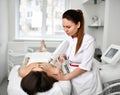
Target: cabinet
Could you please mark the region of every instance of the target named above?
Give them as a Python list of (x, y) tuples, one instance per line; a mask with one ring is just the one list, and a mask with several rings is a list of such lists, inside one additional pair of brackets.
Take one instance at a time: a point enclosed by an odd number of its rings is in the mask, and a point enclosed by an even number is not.
[(120, 79), (120, 74), (119, 76), (120, 72), (120, 62), (116, 64), (113, 65), (109, 64), (105, 63), (107, 64), (97, 61), (95, 58), (94, 61), (94, 62), (97, 66), (99, 68), (100, 76), (102, 83), (103, 83), (114, 80)]
[(120, 75), (119, 77), (120, 71), (120, 63), (116, 64), (117, 65), (106, 64), (100, 63), (99, 67), (100, 65), (99, 69), (100, 67), (100, 73), (102, 82), (106, 82), (114, 80), (120, 79)]

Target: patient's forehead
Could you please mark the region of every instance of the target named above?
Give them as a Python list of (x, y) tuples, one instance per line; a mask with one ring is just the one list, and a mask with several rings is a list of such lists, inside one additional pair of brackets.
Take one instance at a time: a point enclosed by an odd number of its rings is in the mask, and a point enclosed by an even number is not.
[(32, 67), (32, 71), (40, 71), (40, 72), (44, 70), (38, 66), (37, 66), (33, 68)]

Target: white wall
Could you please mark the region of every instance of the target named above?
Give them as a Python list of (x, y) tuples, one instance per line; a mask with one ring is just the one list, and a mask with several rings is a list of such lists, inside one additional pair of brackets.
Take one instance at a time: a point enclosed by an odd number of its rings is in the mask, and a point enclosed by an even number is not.
[(8, 17), (7, 4), (7, 0), (0, 0), (0, 84), (1, 82), (7, 75), (7, 54), (6, 53), (7, 49), (8, 35)]
[[(103, 2), (96, 4), (94, 4), (90, 2), (86, 4), (82, 4), (82, 2), (83, 0), (78, 1), (80, 2), (74, 2), (76, 1), (72, 0), (71, 4), (72, 4), (71, 8), (79, 9), (79, 8), (83, 10), (85, 18), (85, 32), (91, 33), (90, 34), (94, 37), (95, 37), (97, 43), (97, 47), (102, 49), (102, 52), (106, 52), (105, 51), (108, 47), (109, 45), (114, 44), (120, 45), (120, 41), (119, 37), (120, 33), (119, 30), (120, 32), (120, 18), (119, 20), (120, 16), (120, 11), (119, 13), (120, 8), (119, 3), (120, 5), (120, 0), (106, 0)], [(88, 26), (91, 21), (90, 21), (92, 16), (93, 16), (96, 15), (101, 18), (102, 22), (104, 26), (103, 28), (88, 28)], [(89, 0), (92, 1), (94, 0)], [(101, 0), (97, 0), (99, 1)]]
[[(98, 16), (101, 20), (103, 25), (104, 23), (104, 17), (105, 7), (105, 3), (106, 2), (102, 1), (96, 4), (94, 4), (94, 0), (89, 0), (91, 1), (84, 4), (83, 5), (83, 1), (87, 1), (85, 0), (79, 0), (75, 2), (74, 0), (71, 0), (71, 8), (77, 9), (81, 9), (83, 11), (85, 19), (85, 32), (86, 32), (92, 35), (96, 40), (96, 47), (101, 48), (102, 50), (103, 38), (103, 31), (104, 27), (97, 28), (93, 28), (87, 27), (91, 24), (91, 20), (93, 16)], [(99, 1), (101, 0), (97, 0)]]
[(100, 2), (102, 3), (95, 4), (91, 3), (93, 4), (85, 4), (84, 7), (86, 14), (85, 16), (88, 16), (84, 19), (86, 19), (86, 32), (87, 32), (93, 36), (96, 40), (96, 47), (98, 48), (102, 48), (103, 36), (103, 31), (104, 27), (96, 27), (98, 28), (92, 27), (87, 27), (91, 24), (92, 20), (93, 15), (94, 16), (98, 16), (101, 20), (102, 24), (104, 24), (104, 14), (105, 6), (105, 2)]
[(103, 42), (103, 51), (105, 51), (108, 47), (110, 44), (116, 44), (120, 45), (120, 0), (106, 0), (106, 5), (105, 12), (106, 10), (105, 17), (105, 23), (104, 34), (103, 37), (104, 35)]
[(16, 6), (15, 5), (17, 0), (8, 0), (8, 11), (9, 19), (8, 17), (9, 29), (9, 36), (8, 37), (9, 41), (13, 41), (14, 43), (14, 37), (15, 39), (14, 35), (15, 37), (15, 27), (16, 23), (15, 25), (16, 21), (15, 16), (16, 15), (15, 10), (16, 12)]

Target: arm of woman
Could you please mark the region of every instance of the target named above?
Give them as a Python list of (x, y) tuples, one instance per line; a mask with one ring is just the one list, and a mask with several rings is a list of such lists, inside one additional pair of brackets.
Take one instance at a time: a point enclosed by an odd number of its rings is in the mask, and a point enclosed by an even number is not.
[(58, 68), (57, 68), (53, 65), (47, 62), (40, 62), (40, 66), (46, 73), (57, 74), (58, 74), (59, 70)]
[(26, 76), (33, 68), (38, 67), (38, 62), (34, 62), (36, 63), (32, 63), (28, 65), (23, 65), (19, 68), (18, 72), (19, 74), (22, 78)]
[(58, 68), (60, 67), (57, 68), (53, 65), (49, 63), (45, 62), (41, 62), (40, 65), (40, 66), (43, 70), (43, 71), (47, 73), (47, 75), (56, 79), (57, 81), (59, 78), (59, 76), (62, 71), (60, 71), (62, 70)]
[(58, 80), (69, 80), (74, 78), (80, 75), (85, 72), (86, 72), (86, 70), (78, 68), (76, 68), (73, 72), (66, 74), (61, 73)]
[(23, 78), (24, 77), (27, 75), (27, 66), (23, 65), (19, 68), (18, 72), (19, 76)]

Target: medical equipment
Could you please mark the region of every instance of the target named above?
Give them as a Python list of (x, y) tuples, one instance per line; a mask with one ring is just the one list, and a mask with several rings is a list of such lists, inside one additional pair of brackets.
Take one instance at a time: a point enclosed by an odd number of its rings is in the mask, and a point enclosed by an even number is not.
[(69, 45), (68, 41), (64, 40), (66, 41), (63, 41), (53, 53), (51, 57), (48, 62), (54, 65), (57, 65), (55, 64), (56, 62), (56, 61), (61, 54), (65, 54), (68, 44)]
[(120, 58), (120, 46), (113, 44), (109, 46), (105, 53), (103, 53), (102, 58), (101, 56), (102, 62), (100, 62), (94, 59), (94, 62), (98, 64), (97, 65), (99, 69), (101, 80), (103, 87), (103, 92), (100, 94), (98, 95), (104, 95), (102, 94), (107, 95), (109, 95), (107, 94), (112, 95), (119, 95), (120, 93), (120, 77), (119, 75), (120, 71), (119, 67), (120, 69), (120, 63), (119, 65), (120, 61), (119, 62)]
[(101, 60), (102, 58), (102, 62), (105, 62), (109, 64), (113, 64), (113, 65), (117, 63), (120, 59), (120, 46), (113, 44), (111, 45), (110, 45), (106, 52), (102, 55)]
[[(57, 66), (56, 61), (59, 57), (60, 55), (65, 54), (67, 47), (69, 44), (67, 40), (63, 41), (53, 53), (48, 62), (54, 65), (55, 66)], [(68, 69), (69, 60), (65, 60), (63, 64), (62, 65), (62, 69), (64, 74), (69, 73), (69, 67)]]
[(69, 65), (70, 61), (69, 60), (65, 60), (62, 64), (62, 70), (64, 74), (66, 74), (70, 72), (69, 69)]

